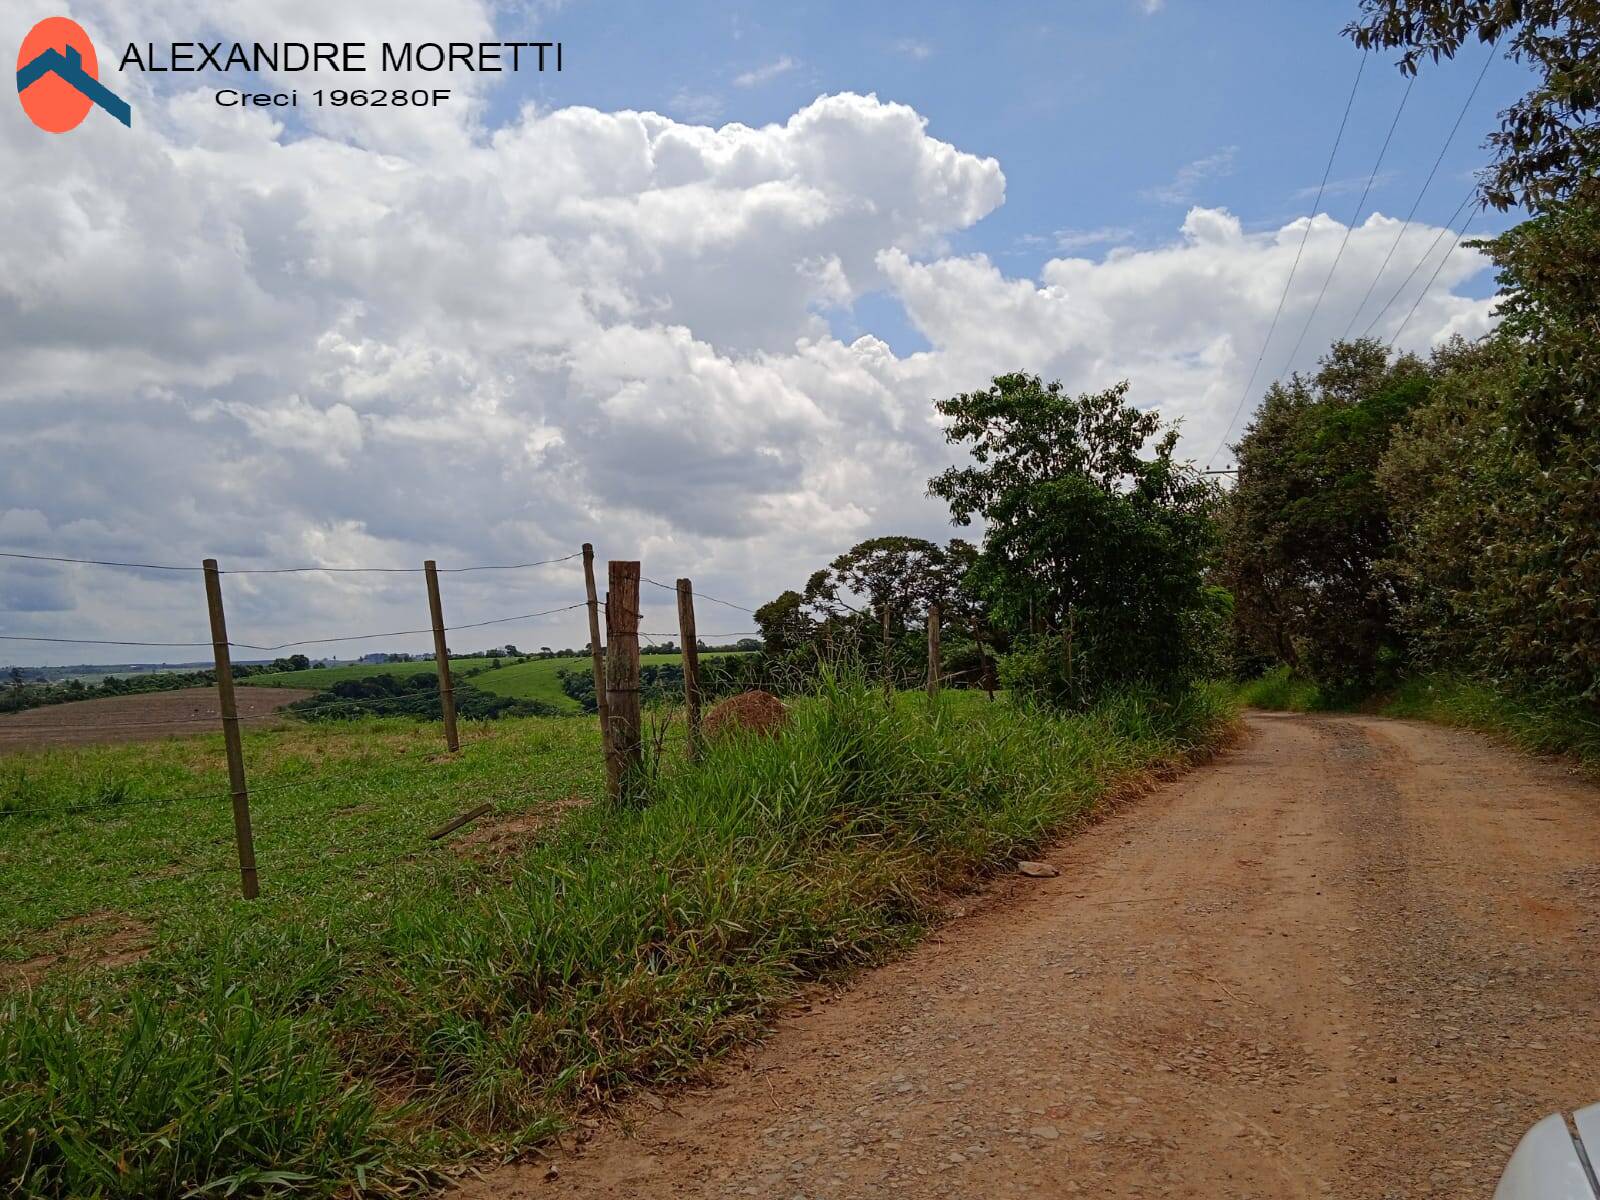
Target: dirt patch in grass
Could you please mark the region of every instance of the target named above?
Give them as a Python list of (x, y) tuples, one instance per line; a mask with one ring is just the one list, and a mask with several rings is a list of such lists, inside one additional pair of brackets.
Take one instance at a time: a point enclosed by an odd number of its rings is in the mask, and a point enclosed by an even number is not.
[(557, 824), (569, 812), (589, 802), (573, 791), (556, 802), (534, 809), (499, 817), (490, 815), (454, 838), (451, 846), (458, 854), (480, 861), (520, 850), (537, 840), (542, 833)]
[(19, 962), (0, 962), (0, 991), (19, 986), (32, 986), (51, 971), (64, 967), (113, 969), (138, 963), (150, 952), (153, 942), (150, 925), (129, 916), (108, 911), (97, 911), (63, 920), (37, 934), (36, 945), (50, 946)]
[[(110, 744), (220, 731), (220, 717), (215, 689), (199, 687), (131, 695), (101, 698), (42, 707), (0, 716), (0, 753), (58, 745)], [(250, 729), (271, 726), (281, 719), (277, 712), (289, 703), (317, 694), (303, 689), (240, 689), (236, 692), (238, 713)]]

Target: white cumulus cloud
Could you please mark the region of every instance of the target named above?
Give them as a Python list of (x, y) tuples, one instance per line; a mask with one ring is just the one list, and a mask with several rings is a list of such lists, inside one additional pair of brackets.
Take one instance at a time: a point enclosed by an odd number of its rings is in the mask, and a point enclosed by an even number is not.
[[(754, 607), (860, 537), (889, 531), (945, 536), (945, 514), (923, 495), (927, 478), (952, 460), (930, 402), (1012, 369), (1034, 369), (1084, 389), (1132, 378), (1134, 400), (1184, 418), (1192, 452), (1205, 456), (1237, 404), (1306, 224), (1250, 234), (1224, 209), (1194, 207), (1164, 245), (1050, 260), (1036, 278), (1010, 277), (984, 256), (952, 256), (947, 243), (1004, 203), (1003, 164), (940, 139), (915, 109), (870, 95), (826, 95), (761, 128), (651, 112), (529, 106), (495, 127), (483, 125), (488, 82), (441, 110), (290, 125), (266, 114), (219, 111), (206, 90), (180, 80), (136, 95), (134, 129), (91, 120), (68, 138), (43, 138), (11, 110), (0, 124), (0, 226), (26, 234), (0, 240), (0, 420), (0, 549), (153, 562), (245, 566), (522, 562), (565, 555), (592, 540), (603, 557), (641, 557), (654, 579), (691, 575), (700, 590)], [(35, 564), (0, 568), (0, 632), (204, 642), (202, 595), (193, 577)], [(253, 643), (418, 626), (425, 599), (413, 575), (234, 576), (226, 582), (235, 636)], [(241, 3), (224, 9), (231, 37), (289, 28), (328, 37), (393, 21), (397, 37), (442, 37), (494, 26), (489, 8), (469, 0), (435, 18), (436, 5)], [(576, 602), (583, 585), (573, 562), (537, 571), (449, 576), (446, 617), (459, 624)], [(1452, 255), (1399, 339), (1409, 349), (1487, 328), (1491, 304), (1455, 292), (1484, 263), (1465, 248)], [(1376, 215), (1355, 230), (1296, 367), (1340, 332), (1400, 227)], [(841, 342), (827, 319), (869, 293), (894, 297), (932, 348), (902, 355), (872, 335)], [(1277, 372), (1346, 230), (1319, 215), (1264, 370)], [(76, 11), (107, 39), (198, 33), (185, 4), (102, 2)], [(578, 613), (462, 635), (472, 643), (580, 644), (587, 638)], [(1411, 226), (1385, 277), (1397, 284), (1440, 231)], [(1393, 334), (1432, 269), (1431, 261), (1376, 327)], [(750, 629), (747, 614), (713, 608), (699, 622), (711, 633)], [(671, 594), (647, 595), (647, 629), (672, 630)], [(1061, 235), (1063, 252), (1117, 239), (1122, 230)], [(60, 660), (60, 648), (41, 648), (18, 661)], [(71, 657), (146, 657), (112, 648)], [(1376, 288), (1364, 325), (1392, 289)]]

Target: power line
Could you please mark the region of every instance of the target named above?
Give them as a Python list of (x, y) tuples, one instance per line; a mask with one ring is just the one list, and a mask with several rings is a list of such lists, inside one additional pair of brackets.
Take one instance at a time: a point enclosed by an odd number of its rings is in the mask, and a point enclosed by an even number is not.
[[(367, 640), (428, 634), (434, 632), (429, 628), (305, 639), (272, 645), (257, 644), (232, 641), (226, 643), (232, 648), (268, 652), (297, 647), (357, 640)], [(129, 646), (151, 648), (198, 648), (213, 647), (213, 642), (150, 642), (102, 639), (86, 639), (17, 635), (0, 635), (0, 640), (65, 644)], [(585, 607), (586, 601), (538, 612), (445, 627), (446, 631), (460, 631), (539, 618)]]
[[(300, 567), (268, 568), (246, 568), (220, 571), (219, 574), (250, 575), (310, 573), (315, 572), (338, 573), (423, 573), (425, 568), (304, 566)], [(567, 562), (582, 555), (579, 551), (562, 557), (523, 563), (503, 564), (484, 564), (450, 568), (438, 567), (436, 573), (441, 574), (528, 569)]]
[(1429, 291), (1446, 263), (1459, 245), (1467, 229), (1478, 214), (1476, 211), (1469, 213), (1456, 235), (1451, 247), (1439, 261), (1428, 281), (1418, 295), (1407, 315), (1388, 342), (1388, 347), (1392, 349), (1397, 340)]
[(1358, 70), (1314, 201), (1296, 255), (1261, 348), (1232, 416), (1217, 446), (1206, 460), (1208, 468), (1225, 445), (1243, 409), (1281, 316), (1294, 279), (1332, 168), (1353, 104), (1367, 57), (1365, 50), (1358, 65)]
[(1411, 269), (1363, 331), (1362, 337), (1368, 336), (1399, 297), (1455, 223), (1477, 194), (1477, 185), (1474, 184), (1449, 218), (1440, 228), (1432, 241)]
[(1340, 337), (1341, 341), (1348, 340), (1349, 334), (1366, 305), (1409, 227), (1450, 146), (1454, 139), (1496, 53), (1498, 37), (1490, 50), (1413, 204), (1386, 255)]
[(170, 571), (203, 571), (202, 567), (87, 559), (0, 551), (0, 557), (25, 560), (139, 569)]
[[(201, 572), (205, 567), (194, 566), (83, 558), (0, 551), (0, 557), (32, 561), (178, 572)], [(329, 573), (386, 573), (421, 574), (425, 568), (377, 567), (296, 566), (271, 568), (239, 568), (217, 572), (226, 575), (256, 575), (322, 572)], [(562, 557), (523, 563), (501, 564), (483, 564), (449, 568), (438, 568), (438, 574), (527, 569), (562, 563), (579, 557), (581, 551)]]
[[(697, 591), (694, 594), (696, 599), (702, 599), (753, 615), (756, 610)], [(676, 592), (676, 587), (645, 577), (644, 581), (665, 590)]]
[(1377, 176), (1416, 79), (1414, 75), (1408, 79), (1406, 88), (1373, 167), (1372, 172), (1367, 179), (1356, 207), (1323, 284), (1285, 365), (1285, 372), (1290, 369), (1322, 303), (1362, 211), (1373, 181)]
[(100, 639), (89, 639), (12, 635), (0, 635), (0, 640), (10, 641), (89, 645), (108, 645), (153, 648), (190, 648), (211, 647), (213, 642), (154, 642)]
[[(272, 652), (293, 647), (349, 641), (430, 634), (434, 631), (430, 628), (308, 639), (273, 645), (260, 645), (230, 641), (229, 646), (265, 652)], [(587, 606), (585, 601), (566, 606), (535, 612), (465, 624), (444, 626), (445, 631), (453, 632), (534, 619), (566, 612)]]

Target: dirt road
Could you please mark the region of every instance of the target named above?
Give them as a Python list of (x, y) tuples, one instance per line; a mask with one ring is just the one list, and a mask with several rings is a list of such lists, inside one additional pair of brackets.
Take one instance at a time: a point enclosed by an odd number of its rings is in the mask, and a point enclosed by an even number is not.
[(1372, 718), (1250, 716), (1246, 738), (1214, 762), (1126, 808), (1052, 854), (1060, 878), (1008, 882), (911, 955), (781, 1023), (766, 1045), (724, 1071), (719, 1086), (632, 1105), (626, 1120), (545, 1166), (505, 1169), (465, 1189), (469, 1197), (1191, 1197), (1487, 1197), (1515, 1139), (1538, 1116), (1600, 1099), (1600, 790), (1466, 733)]

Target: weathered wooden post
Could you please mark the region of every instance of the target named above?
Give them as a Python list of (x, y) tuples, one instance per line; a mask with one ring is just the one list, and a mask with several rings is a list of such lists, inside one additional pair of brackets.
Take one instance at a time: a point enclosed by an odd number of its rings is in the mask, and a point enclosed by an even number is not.
[(983, 636), (983, 624), (975, 619), (972, 626), (972, 634), (980, 657), (980, 684), (986, 692), (989, 701), (993, 702), (995, 698), (995, 682), (993, 668), (993, 661), (988, 652), (988, 647)]
[(448, 750), (455, 753), (459, 748), (459, 743), (451, 671), (435, 560), (426, 560), (424, 566), (436, 658), (443, 723)]
[(248, 794), (231, 666), (230, 646), (226, 629), (218, 566), (215, 559), (205, 559), (203, 565), (208, 609), (213, 642), (214, 668), (227, 761), (237, 850), (240, 869), (242, 894), (247, 900), (258, 897), (259, 889)]
[(885, 600), (882, 612), (882, 645), (883, 661), (882, 666), (883, 686), (886, 702), (892, 702), (893, 692), (893, 669), (890, 639), (891, 613), (889, 602)]
[(941, 650), (941, 611), (939, 603), (930, 603), (927, 620), (928, 662), (927, 692), (931, 700), (937, 698), (940, 688), (942, 673)]
[(615, 799), (625, 799), (642, 763), (642, 728), (640, 699), (640, 653), (638, 636), (641, 568), (639, 561), (612, 561), (608, 563), (607, 632), (607, 679), (611, 748), (616, 761), (616, 780), (612, 794)]
[(701, 717), (702, 697), (699, 673), (697, 637), (691, 579), (679, 578), (676, 585), (683, 666), (689, 754), (691, 759), (699, 757), (701, 739)]
[(594, 552), (592, 544), (586, 543), (582, 547), (587, 599), (593, 682), (601, 736), (602, 750), (608, 795), (616, 796), (616, 762), (612, 749), (604, 649), (600, 634), (599, 607), (594, 574)]

